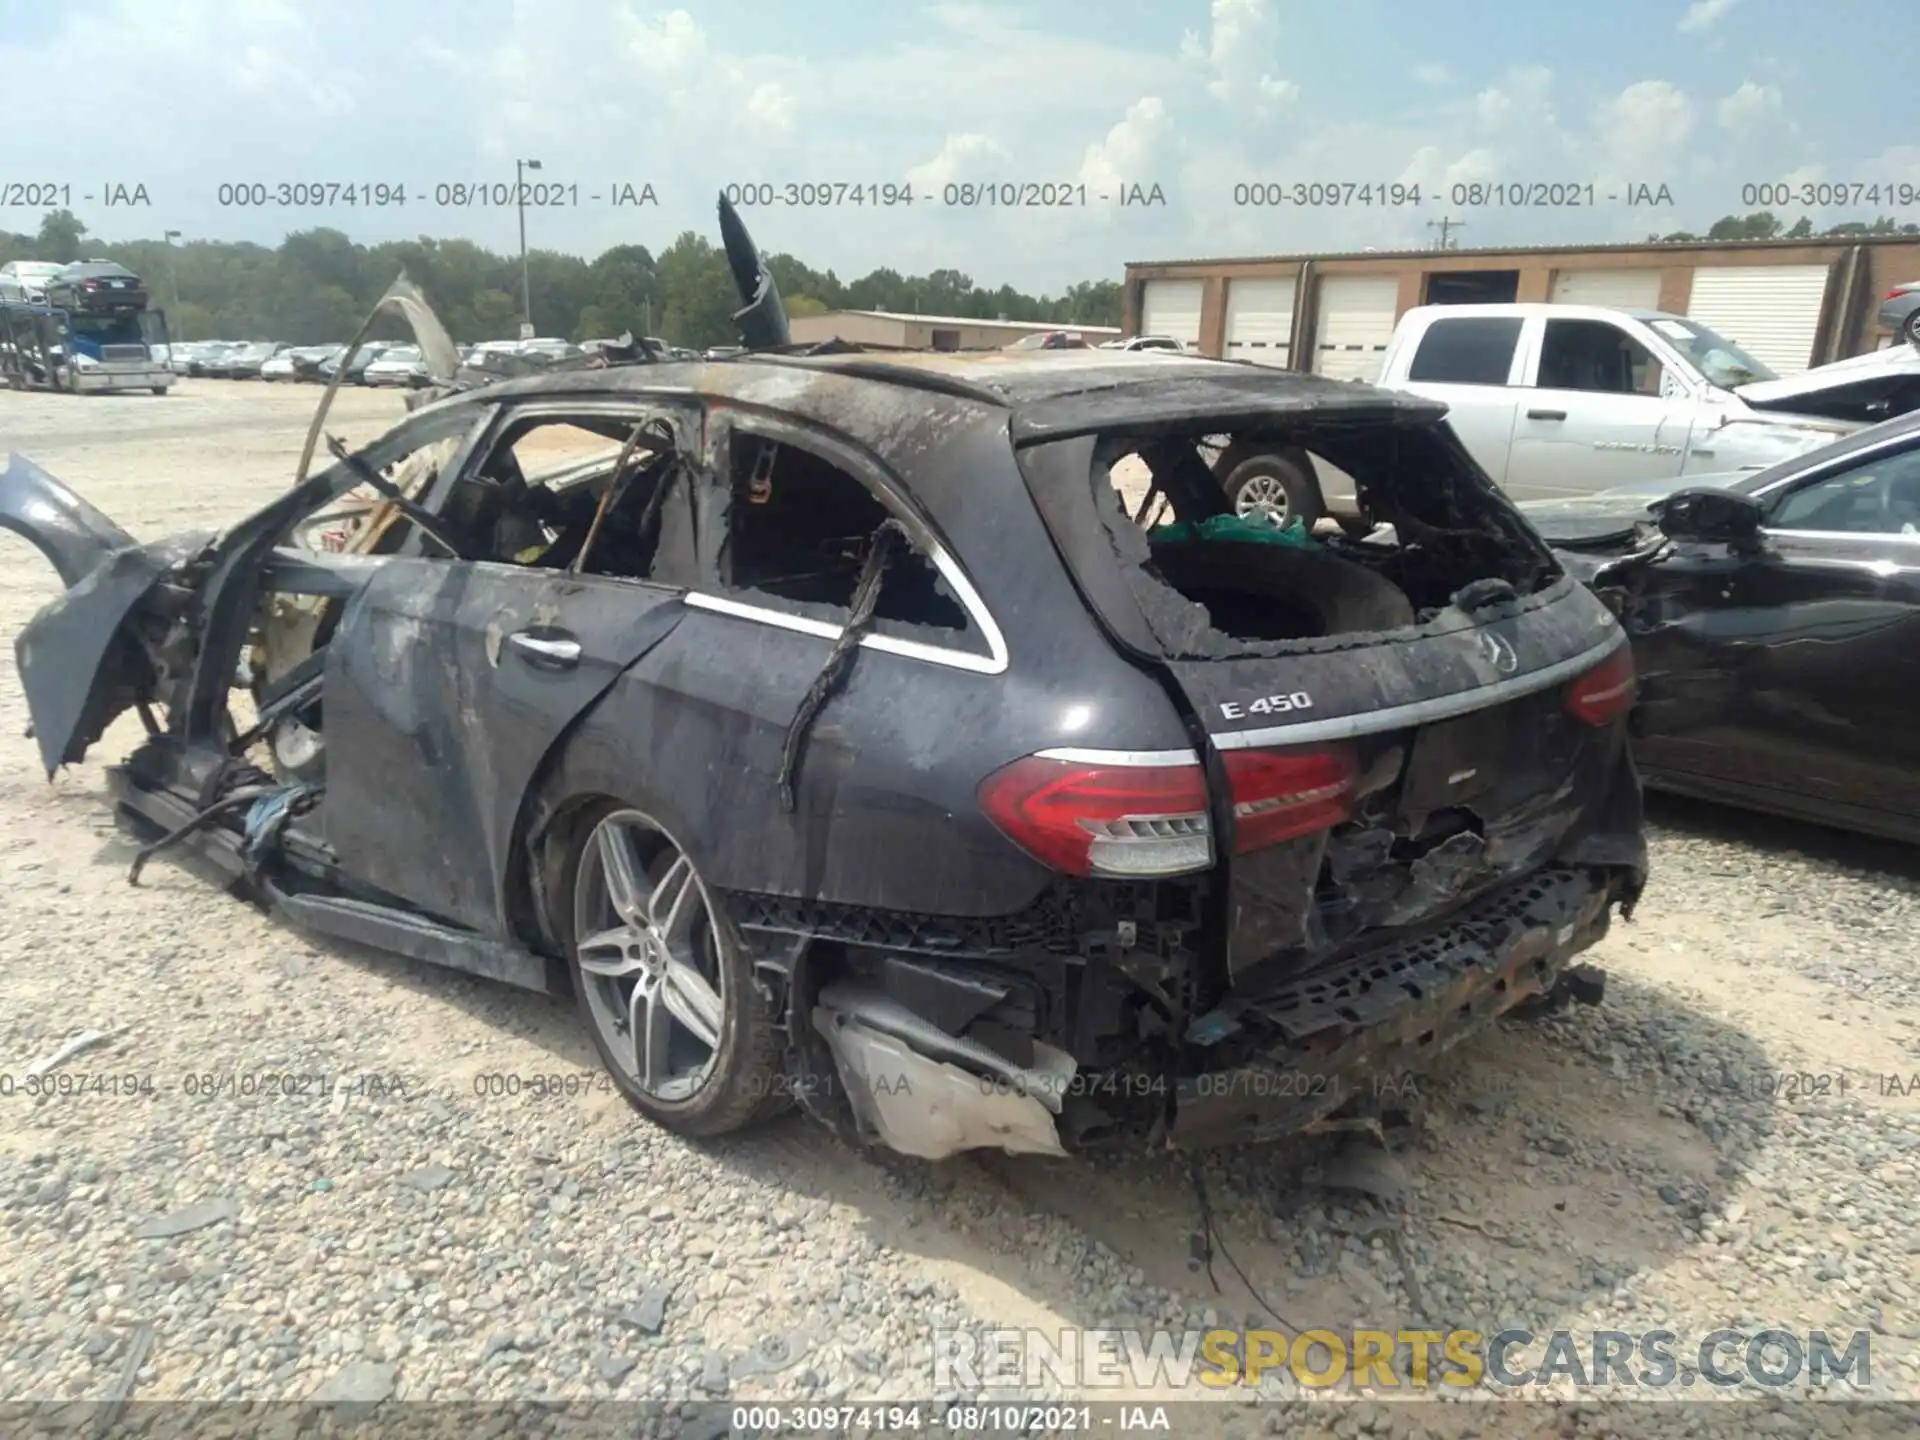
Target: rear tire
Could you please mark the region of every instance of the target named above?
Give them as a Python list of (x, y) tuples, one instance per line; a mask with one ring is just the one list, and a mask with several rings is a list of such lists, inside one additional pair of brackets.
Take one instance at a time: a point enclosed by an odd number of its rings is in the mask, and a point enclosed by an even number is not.
[(662, 825), (642, 810), (603, 798), (579, 818), (558, 894), (567, 959), (581, 1013), (603, 1065), (624, 1097), (640, 1113), (669, 1130), (694, 1138), (733, 1132), (779, 1108), (784, 1041), (756, 979), (747, 950), (694, 864)]
[(1324, 515), (1325, 507), (1310, 458), (1298, 450), (1261, 449), (1257, 445), (1236, 443), (1223, 452), (1213, 468), (1235, 513), (1245, 519), (1260, 521), (1283, 529), (1297, 519), (1309, 530)]
[(1916, 308), (1906, 319), (1901, 333), (1904, 339), (1910, 344), (1920, 347), (1920, 308)]

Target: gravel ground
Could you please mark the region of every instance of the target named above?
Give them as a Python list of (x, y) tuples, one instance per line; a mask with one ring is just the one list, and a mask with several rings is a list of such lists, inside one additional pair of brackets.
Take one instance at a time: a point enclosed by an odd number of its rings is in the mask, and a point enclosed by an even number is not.
[[(1338, 1137), (1209, 1155), (1203, 1170), (1221, 1241), (1217, 1292), (1193, 1259), (1197, 1209), (1191, 1174), (1170, 1159), (1053, 1162), (977, 1156), (934, 1166), (850, 1153), (798, 1117), (723, 1143), (697, 1146), (649, 1127), (604, 1087), (570, 1006), (297, 935), (163, 860), (130, 889), (100, 770), (134, 741), (123, 727), (50, 786), (39, 773), (9, 645), (0, 667), (0, 1077), (0, 1400), (98, 1399), (111, 1391), (142, 1321), (152, 1328), (135, 1393), (145, 1399), (409, 1398), (927, 1399), (934, 1329), (1268, 1325), (1267, 1304), (1295, 1325), (1676, 1330), (1684, 1380), (1693, 1340), (1719, 1327), (1873, 1332), (1871, 1397), (1920, 1398), (1920, 1232), (1912, 1224), (1920, 1161), (1920, 864), (1912, 852), (1701, 806), (1655, 802), (1655, 878), (1638, 914), (1591, 957), (1611, 975), (1606, 1003), (1503, 1028), (1455, 1052), (1404, 1102), (1414, 1119), (1384, 1159)], [(0, 434), (143, 537), (233, 520), (287, 483), (316, 390), (200, 381), (162, 399), (0, 395)], [(1550, 1434), (1875, 1432), (1890, 1414), (1803, 1403), (1801, 1382), (1738, 1406), (1640, 1404), (1631, 1410), (1346, 1405), (1313, 1413), (1331, 1433)], [(11, 635), (55, 589), (37, 552), (0, 536), (0, 633)], [(1279, 1431), (1278, 1393), (1180, 1416), (1179, 1433)], [(25, 1066), (89, 1028), (111, 1038), (61, 1067), (71, 1093), (25, 1094)], [(402, 413), (399, 395), (345, 392), (335, 427), (363, 441)]]

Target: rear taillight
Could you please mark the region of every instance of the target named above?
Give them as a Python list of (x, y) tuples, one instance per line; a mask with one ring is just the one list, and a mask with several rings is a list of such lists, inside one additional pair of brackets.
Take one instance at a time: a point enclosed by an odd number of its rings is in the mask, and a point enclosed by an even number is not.
[(1630, 647), (1622, 645), (1605, 660), (1573, 681), (1566, 693), (1566, 710), (1584, 723), (1597, 727), (1608, 724), (1630, 708), (1635, 696), (1636, 676)]
[(1309, 749), (1232, 751), (1223, 756), (1233, 804), (1236, 853), (1245, 853), (1335, 826), (1349, 817), (1358, 772), (1356, 755), (1346, 746)]
[(986, 814), (1007, 835), (1044, 864), (1073, 875), (1166, 876), (1205, 869), (1212, 861), (1204, 772), (1197, 762), (1173, 765), (1134, 766), (1093, 763), (1035, 755), (1018, 760), (993, 773), (981, 785), (977, 796)]

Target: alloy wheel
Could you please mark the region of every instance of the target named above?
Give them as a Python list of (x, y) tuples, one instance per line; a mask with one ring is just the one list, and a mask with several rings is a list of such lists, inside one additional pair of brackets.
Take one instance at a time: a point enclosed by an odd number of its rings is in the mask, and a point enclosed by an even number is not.
[(1240, 518), (1280, 528), (1287, 526), (1291, 511), (1290, 499), (1283, 482), (1278, 476), (1259, 474), (1246, 478), (1234, 498), (1235, 511)]
[(575, 887), (575, 947), (589, 1012), (607, 1050), (637, 1087), (656, 1100), (677, 1104), (695, 1097), (714, 1075), (726, 1011), (726, 976), (721, 937), (706, 889), (692, 862), (654, 821), (636, 810), (620, 810), (606, 816), (597, 824), (581, 859)]

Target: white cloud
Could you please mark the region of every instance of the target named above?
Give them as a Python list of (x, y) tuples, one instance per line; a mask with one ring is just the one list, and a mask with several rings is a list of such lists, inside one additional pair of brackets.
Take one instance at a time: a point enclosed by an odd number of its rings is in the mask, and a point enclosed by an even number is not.
[(1741, 133), (1751, 133), (1779, 120), (1783, 114), (1783, 96), (1777, 87), (1748, 80), (1716, 104), (1716, 116), (1722, 128)]
[(964, 133), (947, 137), (940, 150), (932, 159), (907, 169), (906, 178), (916, 191), (938, 191), (948, 184), (961, 179), (996, 180), (1002, 178), (992, 172), (995, 165), (1011, 159), (1006, 149), (990, 136), (979, 133)]
[(1230, 108), (1262, 118), (1296, 98), (1300, 89), (1294, 82), (1275, 76), (1270, 67), (1279, 43), (1280, 27), (1268, 0), (1211, 0), (1209, 33), (1205, 40), (1192, 30), (1184, 33), (1181, 53), (1188, 62), (1203, 67), (1210, 76), (1208, 92)]
[(1153, 168), (1171, 124), (1166, 105), (1157, 97), (1146, 96), (1129, 107), (1123, 120), (1112, 127), (1101, 141), (1086, 147), (1078, 173), (1078, 180), (1094, 193), (1114, 194), (1125, 184), (1152, 185), (1159, 177)]
[(1486, 148), (1475, 148), (1449, 161), (1438, 146), (1424, 146), (1415, 152), (1409, 164), (1395, 179), (1398, 184), (1419, 186), (1422, 192), (1445, 196), (1455, 183), (1482, 182), (1498, 178), (1503, 168), (1498, 155)]
[(1666, 80), (1645, 80), (1631, 85), (1599, 106), (1594, 121), (1602, 179), (1652, 182), (1670, 178), (1679, 168), (1695, 124), (1695, 107), (1688, 95)]
[(1424, 63), (1414, 67), (1412, 74), (1419, 83), (1430, 86), (1440, 86), (1450, 83), (1452, 78), (1450, 70), (1444, 64), (1432, 63)]
[(756, 86), (748, 98), (746, 108), (748, 114), (766, 129), (777, 132), (785, 132), (792, 129), (795, 110), (794, 98), (778, 82), (766, 82)]
[(618, 17), (627, 33), (626, 51), (629, 61), (641, 70), (657, 75), (678, 78), (688, 76), (707, 58), (709, 50), (707, 35), (685, 9), (646, 16), (628, 9)]
[(1544, 66), (1516, 67), (1507, 73), (1500, 84), (1482, 89), (1473, 99), (1474, 118), (1481, 130), (1491, 132), (1507, 129), (1522, 129), (1537, 133), (1554, 129), (1558, 123), (1553, 111), (1554, 71)]
[(1678, 23), (1678, 29), (1683, 32), (1699, 32), (1707, 30), (1719, 22), (1737, 4), (1739, 0), (1692, 0)]

